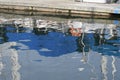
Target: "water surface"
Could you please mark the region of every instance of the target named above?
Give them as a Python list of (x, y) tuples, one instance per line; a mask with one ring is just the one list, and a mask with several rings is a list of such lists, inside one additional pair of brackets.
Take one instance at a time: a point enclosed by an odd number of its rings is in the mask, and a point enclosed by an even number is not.
[[(4, 25), (2, 24), (0, 28), (0, 80), (119, 80), (120, 78), (119, 76), (120, 72), (120, 32), (119, 21), (117, 20), (109, 21), (110, 23), (95, 22), (93, 23), (83, 22), (83, 24), (87, 25), (91, 25), (95, 27), (97, 27), (101, 26), (98, 31), (97, 29), (91, 32), (85, 33), (84, 33), (80, 36), (72, 36), (68, 31), (66, 23), (69, 20), (64, 20), (66, 21), (59, 21), (60, 24), (63, 24), (59, 27), (64, 29), (59, 30), (55, 29), (48, 29), (48, 31), (44, 31), (35, 27), (35, 25), (32, 25), (32, 27), (28, 27), (24, 26), (23, 27), (15, 26), (14, 24)], [(110, 24), (114, 24), (116, 26), (115, 29), (117, 34), (112, 38), (108, 40), (109, 34), (110, 33), (105, 33), (104, 35), (98, 34), (99, 30), (103, 29), (103, 24), (105, 28), (107, 26)], [(79, 21), (80, 23), (80, 20), (73, 20), (75, 21)], [(21, 18), (24, 19), (26, 18)], [(53, 21), (55, 20), (50, 20)]]

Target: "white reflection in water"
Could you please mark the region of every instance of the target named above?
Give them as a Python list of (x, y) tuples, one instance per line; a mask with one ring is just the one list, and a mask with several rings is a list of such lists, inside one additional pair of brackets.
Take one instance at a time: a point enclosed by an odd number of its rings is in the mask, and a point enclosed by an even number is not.
[(85, 68), (78, 68), (79, 71), (83, 71)]
[(3, 67), (2, 57), (1, 52), (2, 54), (1, 50), (2, 51), (0, 48), (0, 77), (2, 75), (2, 71), (4, 66)]
[(0, 49), (1, 60), (0, 65), (0, 70), (1, 74), (0, 77), (1, 75), (2, 79), (9, 80), (20, 80), (20, 73), (18, 71), (20, 68), (21, 67), (18, 61), (18, 54), (16, 50), (14, 49), (9, 48), (16, 45), (16, 43), (15, 42), (11, 42), (9, 43), (1, 44), (0, 47), (1, 51)]
[[(80, 41), (82, 44), (83, 45), (82, 50), (82, 59), (80, 61), (83, 63), (88, 65), (91, 69), (91, 74), (93, 74), (93, 76), (89, 79), (92, 80), (98, 80), (98, 77), (95, 71), (95, 66), (88, 61), (89, 59), (89, 54), (93, 53), (92, 52), (89, 47), (88, 53), (87, 51), (86, 53), (85, 48), (86, 46), (84, 42), (83, 43), (84, 37), (84, 33), (85, 35), (84, 31), (86, 30), (83, 30), (82, 39)], [(85, 70), (85, 68), (78, 68), (79, 71), (81, 71)]]
[(18, 56), (17, 51), (12, 49), (12, 53), (11, 60), (12, 66), (11, 70), (12, 72), (12, 76), (13, 80), (20, 80), (20, 75), (18, 71), (20, 68), (20, 66), (18, 62)]
[(38, 51), (47, 51), (45, 52), (49, 51), (53, 51), (46, 48), (43, 48)]
[(3, 73), (1, 72), (3, 69), (3, 64), (4, 63), (0, 62), (0, 75)]
[(108, 80), (107, 73), (108, 73), (107, 70), (107, 57), (103, 56), (102, 55), (101, 64), (101, 68), (103, 76), (103, 80)]
[[(101, 63), (101, 68), (103, 76), (103, 80), (108, 80), (108, 75), (107, 77), (108, 72), (107, 61), (108, 61), (106, 56), (102, 56)], [(114, 56), (112, 56), (112, 64), (111, 62), (112, 66), (112, 70), (113, 68), (112, 73), (112, 79), (110, 80), (115, 80), (115, 74), (117, 70), (116, 71), (115, 61), (116, 61)]]
[(112, 63), (112, 69), (113, 67), (112, 73), (113, 79), (111, 80), (115, 80), (115, 73), (117, 70), (116, 71), (115, 61), (116, 61), (114, 56), (112, 56), (112, 60), (113, 58)]

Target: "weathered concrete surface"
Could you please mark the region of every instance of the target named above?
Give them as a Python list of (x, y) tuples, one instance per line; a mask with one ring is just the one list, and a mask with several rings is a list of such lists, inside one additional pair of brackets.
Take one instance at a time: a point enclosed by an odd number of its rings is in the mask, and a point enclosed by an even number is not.
[[(0, 8), (5, 8), (16, 9), (27, 10), (25, 9), (30, 10), (37, 10), (37, 11), (46, 9), (46, 11), (53, 11), (53, 12), (58, 10), (58, 12), (61, 11), (65, 10), (64, 11), (64, 12), (73, 13), (79, 13), (80, 11), (89, 12), (96, 13), (94, 12), (101, 13), (107, 13), (120, 14), (120, 4), (104, 4), (90, 3), (86, 3), (76, 2), (73, 0), (7, 0), (3, 1), (5, 0), (0, 0), (0, 6), (1, 4)], [(65, 11), (66, 10), (68, 11)]]

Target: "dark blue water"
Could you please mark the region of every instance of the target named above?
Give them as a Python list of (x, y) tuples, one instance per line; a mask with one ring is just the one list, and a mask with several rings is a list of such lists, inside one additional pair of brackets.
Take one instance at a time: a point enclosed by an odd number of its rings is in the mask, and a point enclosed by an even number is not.
[[(11, 80), (120, 80), (119, 73), (120, 75), (120, 36), (117, 36), (113, 39), (107, 40), (104, 38), (100, 38), (98, 34), (92, 33), (86, 33), (82, 36), (77, 37), (75, 36), (71, 36), (70, 34), (66, 34), (61, 32), (55, 31), (43, 32), (37, 31), (37, 29), (32, 28), (28, 28), (20, 27), (22, 28), (17, 28), (13, 26), (6, 26), (4, 27), (0, 27), (0, 46), (5, 45), (3, 44), (10, 45), (7, 43), (9, 43), (13, 42), (17, 44), (8, 48), (9, 49), (14, 49), (18, 54), (18, 59), (17, 63), (22, 66), (20, 68), (16, 70), (18, 75), (19, 72), (19, 76), (15, 76), (19, 78), (13, 79), (14, 75), (13, 73), (11, 78), (9, 75), (8, 77), (6, 71), (1, 69), (1, 74), (0, 76), (2, 80), (6, 80), (10, 77)], [(118, 26), (116, 31), (120, 32), (120, 28)], [(8, 64), (9, 62), (4, 63), (4, 61), (3, 60), (3, 64)], [(12, 71), (13, 70), (9, 69), (12, 74)], [(6, 53), (4, 49), (3, 51)], [(7, 69), (5, 66), (5, 68), (3, 69)], [(3, 76), (4, 73), (4, 78)]]

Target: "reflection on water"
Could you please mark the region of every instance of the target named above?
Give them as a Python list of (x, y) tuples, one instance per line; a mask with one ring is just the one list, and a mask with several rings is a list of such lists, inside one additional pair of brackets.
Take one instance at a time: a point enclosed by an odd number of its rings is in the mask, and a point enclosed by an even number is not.
[(18, 61), (18, 54), (16, 50), (14, 49), (9, 48), (16, 45), (16, 43), (14, 42), (9, 42), (11, 43), (6, 43), (0, 46), (0, 57), (1, 55), (0, 60), (1, 58), (0, 63), (0, 71), (1, 75), (0, 73), (0, 79), (3, 80), (20, 80), (20, 73), (18, 72), (20, 68), (20, 65)]
[(0, 27), (0, 43), (2, 43), (7, 42), (8, 38), (6, 35), (6, 28), (2, 27)]
[(108, 71), (107, 73), (107, 58), (103, 56), (102, 55), (101, 63), (101, 67), (103, 76), (103, 80), (108, 80), (107, 75)]
[(112, 63), (112, 69), (113, 67), (112, 76), (113, 74), (112, 80), (115, 80), (115, 74), (117, 70), (116, 69), (115, 61), (116, 61), (114, 56), (112, 56), (112, 60), (113, 58)]
[[(119, 63), (120, 59), (120, 28), (118, 25), (112, 24), (89, 23), (88, 23), (77, 21), (71, 21), (61, 22), (38, 19), (26, 18), (22, 19), (18, 19), (14, 18), (14, 19), (1, 19), (0, 36), (0, 76), (2, 80), (41, 80), (39, 79), (48, 80), (74, 80), (80, 80), (81, 78), (84, 80), (118, 80), (120, 79), (119, 74), (120, 67)], [(79, 33), (81, 35), (76, 35)]]

